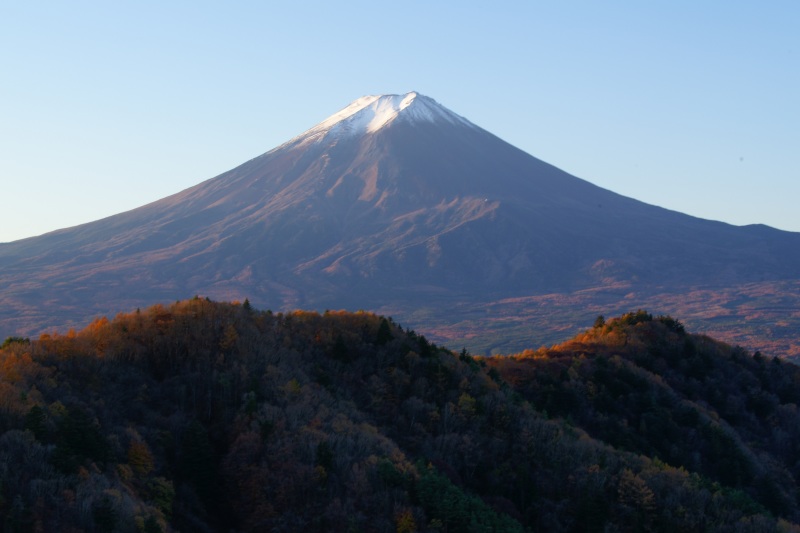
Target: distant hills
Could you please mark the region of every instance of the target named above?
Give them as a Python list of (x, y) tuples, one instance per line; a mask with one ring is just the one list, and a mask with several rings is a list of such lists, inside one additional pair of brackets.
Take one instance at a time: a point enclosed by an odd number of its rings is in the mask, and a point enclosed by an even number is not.
[(157, 202), (99, 221), (0, 246), (0, 333), (25, 335), (55, 327), (64, 328), (155, 301), (170, 302), (197, 294), (217, 299), (249, 299), (255, 306), (274, 309), (369, 309), (385, 313), (412, 327), (426, 326), (435, 340), (464, 344), (477, 352), (512, 351), (569, 337), (597, 314), (611, 314), (642, 306), (669, 313), (680, 311), (692, 327), (744, 345), (786, 355), (800, 355), (800, 292), (800, 235), (761, 226), (738, 227), (696, 218), (633, 200), (578, 179), (517, 149), (423, 95), (412, 94), (363, 97), (298, 137), (217, 177)]
[(371, 313), (264, 312), (244, 304), (217, 303), (199, 297), (165, 306), (157, 305), (95, 321), (82, 330), (34, 339), (8, 339), (0, 348), (0, 515), (4, 531), (398, 531), (402, 532), (541, 531), (798, 531), (800, 462), (800, 368), (784, 360), (756, 354), (687, 332), (678, 320), (641, 311), (601, 320), (564, 344), (507, 357), (483, 358), (437, 346), (424, 336)]

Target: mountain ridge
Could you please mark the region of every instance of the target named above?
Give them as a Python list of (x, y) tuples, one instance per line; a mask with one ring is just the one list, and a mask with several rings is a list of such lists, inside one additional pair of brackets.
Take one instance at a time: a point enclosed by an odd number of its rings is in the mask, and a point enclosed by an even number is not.
[(779, 358), (768, 358), (688, 332), (677, 319), (638, 311), (602, 320), (563, 345), (487, 359), (444, 348), (387, 318), (364, 312), (259, 311), (248, 303), (224, 303), (195, 298), (166, 305), (155, 305), (96, 320), (77, 331), (6, 340), (0, 347), (0, 458), (0, 494), (2, 523), (21, 530), (220, 531), (309, 530), (494, 531), (797, 531), (800, 516), (798, 412), (800, 368)]

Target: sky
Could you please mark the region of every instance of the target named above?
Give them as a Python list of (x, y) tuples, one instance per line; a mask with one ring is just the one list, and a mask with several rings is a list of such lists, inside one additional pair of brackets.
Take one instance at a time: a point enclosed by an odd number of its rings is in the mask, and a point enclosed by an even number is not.
[(134, 2), (0, 0), (0, 242), (7, 242), (107, 217), (152, 202), (218, 175), (289, 140), (364, 95), (418, 91), (532, 155), (595, 184), (633, 198), (695, 216), (741, 225), (759, 223), (800, 233), (800, 1), (525, 1), (279, 2), (144, 1)]

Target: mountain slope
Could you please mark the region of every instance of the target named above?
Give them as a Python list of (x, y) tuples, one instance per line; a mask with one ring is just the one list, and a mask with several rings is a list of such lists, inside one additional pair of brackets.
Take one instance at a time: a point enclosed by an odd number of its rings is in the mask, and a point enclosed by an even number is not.
[(796, 505), (800, 490), (796, 482), (800, 472), (794, 459), (800, 452), (793, 406), (800, 398), (800, 374), (797, 367), (777, 358), (768, 359), (758, 352), (754, 356), (739, 347), (732, 348), (707, 337), (687, 334), (682, 324), (670, 317), (655, 317), (641, 310), (603, 323), (562, 344), (509, 357), (491, 358), (490, 365), (535, 407), (557, 417), (566, 417), (593, 436), (618, 448), (658, 458), (671, 465), (695, 472), (733, 488), (758, 487), (760, 501), (778, 516)]
[(247, 298), (261, 306), (275, 308), (388, 308), (401, 320), (411, 319), (411, 310), (429, 306), (445, 312), (459, 303), (482, 305), (505, 298), (624, 286), (627, 292), (678, 291), (695, 286), (728, 287), (753, 282), (795, 279), (800, 269), (800, 235), (760, 226), (740, 227), (694, 218), (629, 199), (567, 174), (515, 148), (420, 94), (364, 97), (294, 139), (226, 173), (163, 200), (103, 220), (0, 246), (0, 325), (11, 333), (26, 333), (157, 300), (168, 301), (198, 293), (224, 299)]
[[(686, 334), (672, 318), (641, 320), (642, 312), (611, 320), (551, 352), (485, 360), (435, 346), (424, 337), (370, 313), (259, 312), (246, 304), (216, 303), (197, 298), (98, 320), (76, 333), (10, 341), (0, 347), (0, 516), (7, 530), (166, 531), (526, 531), (795, 531), (798, 513), (797, 366), (783, 361), (765, 361), (707, 338)], [(666, 445), (680, 451), (666, 460), (656, 447)], [(678, 434), (663, 442), (673, 420), (680, 423)], [(734, 391), (725, 378), (734, 375), (745, 385)], [(598, 436), (598, 418), (603, 417), (604, 442)]]

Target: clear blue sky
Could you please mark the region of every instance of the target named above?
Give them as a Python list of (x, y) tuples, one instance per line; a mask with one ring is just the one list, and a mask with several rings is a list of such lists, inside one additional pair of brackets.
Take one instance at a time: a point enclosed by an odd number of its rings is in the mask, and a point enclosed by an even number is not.
[(215, 176), (297, 135), (362, 95), (419, 91), (531, 154), (584, 179), (627, 196), (697, 216), (738, 224), (765, 223), (785, 230), (800, 230), (800, 1), (543, 2), (294, 2), (168, 2), (0, 1), (0, 243), (94, 220), (143, 205)]

